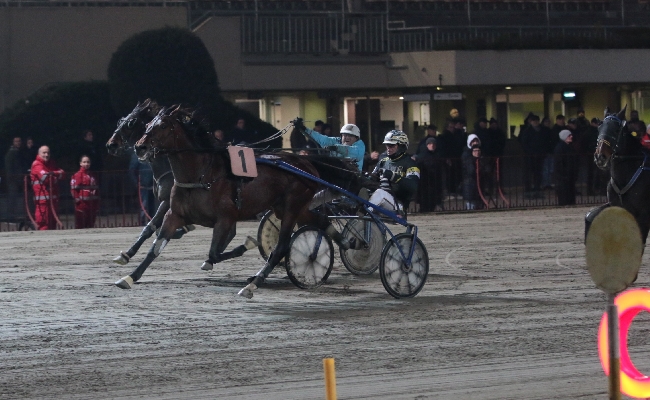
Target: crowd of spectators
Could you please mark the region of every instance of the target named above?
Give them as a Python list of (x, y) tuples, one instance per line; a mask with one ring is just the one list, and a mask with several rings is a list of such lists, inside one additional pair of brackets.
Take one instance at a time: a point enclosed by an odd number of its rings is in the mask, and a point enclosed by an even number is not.
[[(416, 143), (410, 144), (409, 153), (421, 172), (416, 201), (421, 212), (444, 210), (445, 200), (461, 199), (466, 209), (481, 209), (497, 189), (496, 184), (499, 180), (497, 162), (504, 154), (508, 138), (495, 118), (480, 117), (469, 132), (465, 120), (456, 109), (452, 109), (441, 130), (434, 123), (425, 127), (423, 137)], [(583, 109), (579, 109), (575, 117), (555, 116), (555, 123), (548, 117), (541, 118), (532, 112), (528, 114), (516, 140), (524, 156), (521, 165), (525, 198), (533, 199), (545, 197), (544, 191), (554, 189), (558, 205), (576, 204), (576, 195), (582, 194), (576, 188), (579, 175), (584, 177), (586, 195), (603, 195), (606, 189), (608, 174), (595, 167), (591, 156), (595, 151), (600, 121), (596, 118), (588, 120)], [(37, 147), (31, 138), (15, 137), (5, 155), (6, 221), (25, 221), (24, 190), (24, 177), (29, 176), (29, 186), (34, 196), (36, 229), (54, 229), (56, 224), (53, 214), (58, 204), (58, 182), (64, 178), (64, 171), (58, 168), (51, 158), (49, 146)], [(95, 142), (93, 131), (87, 130), (82, 133), (75, 156), (81, 168), (72, 177), (70, 186), (75, 205), (75, 227), (80, 228), (93, 227), (99, 210), (100, 186), (103, 170), (105, 151), (103, 144)], [(142, 206), (141, 223), (147, 223), (144, 210), (152, 216), (158, 206), (153, 194), (153, 175), (149, 166), (132, 155), (129, 168), (129, 175), (138, 188)], [(213, 133), (218, 142), (246, 144), (257, 141), (256, 132), (247, 129), (245, 119), (240, 118), (231, 130), (215, 129)], [(630, 130), (636, 132), (644, 147), (650, 149), (650, 126), (639, 119), (638, 112), (633, 110), (627, 125)], [(293, 131), (290, 137), (291, 148), (302, 154), (319, 145), (304, 135)], [(362, 170), (370, 173), (385, 155), (374, 151), (365, 153)], [(332, 126), (317, 120), (311, 130), (324, 137), (332, 136)]]

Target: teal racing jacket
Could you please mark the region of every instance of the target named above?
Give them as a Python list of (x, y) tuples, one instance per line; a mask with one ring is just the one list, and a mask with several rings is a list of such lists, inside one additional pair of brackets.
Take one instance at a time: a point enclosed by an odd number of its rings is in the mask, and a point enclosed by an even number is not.
[(335, 146), (337, 149), (332, 151), (339, 157), (352, 159), (356, 161), (360, 171), (362, 170), (365, 151), (365, 143), (360, 139), (350, 146), (341, 144), (341, 137), (329, 137), (321, 134), (309, 128), (305, 128), (306, 133), (318, 143), (323, 148)]

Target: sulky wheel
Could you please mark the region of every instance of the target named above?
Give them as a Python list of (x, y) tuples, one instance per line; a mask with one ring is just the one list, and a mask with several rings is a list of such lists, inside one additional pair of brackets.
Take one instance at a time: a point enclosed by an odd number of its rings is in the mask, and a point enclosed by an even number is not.
[(297, 286), (304, 289), (312, 289), (317, 287), (326, 281), (332, 270), (334, 258), (334, 248), (331, 239), (321, 230), (308, 226), (304, 226), (299, 229), (292, 235), (289, 254), (286, 256), (287, 261), (285, 265), (287, 273), (291, 281)]
[[(274, 214), (273, 210), (268, 210), (263, 216), (260, 221), (257, 234), (258, 248), (259, 251), (264, 260), (268, 260), (269, 255), (278, 243), (279, 233), (281, 222)], [(294, 233), (298, 226), (294, 226)]]
[(342, 232), (342, 235), (349, 240), (355, 238), (357, 244), (356, 249), (351, 249), (345, 250), (340, 247), (340, 255), (343, 263), (347, 270), (356, 275), (369, 275), (375, 272), (379, 265), (382, 250), (386, 242), (386, 238), (377, 224), (373, 221), (369, 221), (354, 219), (348, 222)]
[[(380, 277), (383, 285), (388, 293), (396, 298), (413, 297), (421, 290), (426, 282), (429, 268), (429, 261), (426, 249), (419, 238), (416, 239), (415, 246), (412, 257), (410, 266), (406, 265), (404, 257), (408, 257), (411, 249), (412, 241), (412, 234), (403, 233), (395, 236), (386, 244), (382, 252), (380, 262)], [(403, 249), (401, 254), (399, 248)]]
[(257, 236), (257, 240), (259, 244), (258, 248), (260, 253), (264, 260), (268, 260), (269, 255), (278, 243), (279, 232), (281, 221), (277, 218), (272, 210), (268, 210), (261, 219), (259, 224)]

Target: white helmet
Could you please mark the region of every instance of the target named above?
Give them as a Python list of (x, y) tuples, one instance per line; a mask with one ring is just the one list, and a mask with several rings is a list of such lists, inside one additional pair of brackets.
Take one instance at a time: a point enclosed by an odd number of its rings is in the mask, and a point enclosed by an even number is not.
[(409, 140), (407, 135), (403, 131), (399, 130), (392, 130), (386, 134), (383, 144), (392, 144), (403, 145), (407, 149), (409, 145)]
[(354, 136), (358, 138), (360, 138), (360, 131), (358, 127), (356, 125), (352, 124), (346, 124), (341, 128), (340, 133), (342, 134), (346, 134)]

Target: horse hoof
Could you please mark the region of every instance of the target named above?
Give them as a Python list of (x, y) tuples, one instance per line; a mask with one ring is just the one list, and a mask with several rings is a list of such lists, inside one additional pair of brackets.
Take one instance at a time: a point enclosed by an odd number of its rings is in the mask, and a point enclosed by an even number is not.
[(121, 251), (120, 255), (114, 258), (113, 261), (114, 262), (120, 265), (127, 265), (130, 260), (130, 258), (123, 253)]
[(206, 261), (202, 264), (201, 269), (205, 271), (211, 271), (213, 268), (213, 264), (210, 263)]
[(238, 295), (244, 297), (248, 299), (252, 299), (253, 297), (253, 291), (258, 288), (255, 284), (251, 283), (242, 289), (238, 292)]
[(131, 289), (133, 285), (134, 281), (133, 280), (130, 276), (126, 276), (115, 282), (116, 286), (123, 289)]
[(244, 245), (247, 250), (250, 250), (259, 247), (259, 242), (252, 237), (251, 236), (247, 236), (245, 240)]
[(190, 232), (196, 229), (195, 226), (196, 225), (191, 224), (190, 225), (186, 225), (183, 229), (185, 229), (186, 232)]

